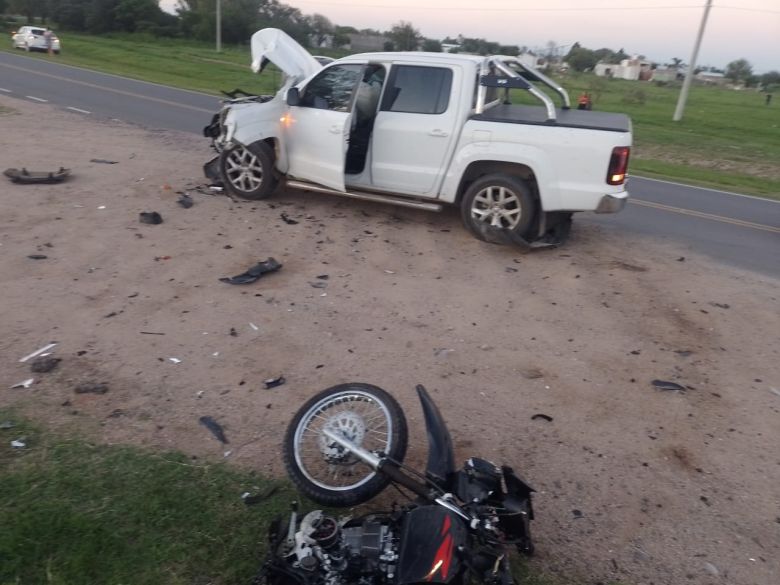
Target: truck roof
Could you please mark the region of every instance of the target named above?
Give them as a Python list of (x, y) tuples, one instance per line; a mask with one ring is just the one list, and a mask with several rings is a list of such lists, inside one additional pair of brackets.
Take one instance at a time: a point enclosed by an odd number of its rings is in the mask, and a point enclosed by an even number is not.
[(364, 61), (367, 60), (396, 61), (418, 61), (421, 63), (436, 61), (440, 63), (460, 64), (467, 63), (472, 63), (479, 65), (485, 61), (486, 57), (477, 55), (458, 54), (435, 52), (428, 52), (410, 51), (408, 52), (372, 52), (350, 55), (339, 59), (339, 61), (358, 60)]

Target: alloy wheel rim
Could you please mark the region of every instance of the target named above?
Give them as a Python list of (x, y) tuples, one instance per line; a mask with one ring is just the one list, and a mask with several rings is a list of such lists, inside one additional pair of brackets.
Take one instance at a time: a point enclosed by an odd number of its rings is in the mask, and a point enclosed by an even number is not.
[(492, 227), (507, 229), (511, 230), (517, 227), (522, 217), (522, 210), (520, 200), (516, 193), (508, 188), (496, 185), (491, 185), (479, 191), (473, 200), (471, 207), (471, 218), (488, 224)]
[(250, 192), (259, 188), (262, 184), (264, 175), (262, 166), (259, 160), (253, 153), (243, 146), (240, 146), (233, 149), (228, 153), (226, 161), (226, 175), (231, 184), (236, 188), (244, 192)]

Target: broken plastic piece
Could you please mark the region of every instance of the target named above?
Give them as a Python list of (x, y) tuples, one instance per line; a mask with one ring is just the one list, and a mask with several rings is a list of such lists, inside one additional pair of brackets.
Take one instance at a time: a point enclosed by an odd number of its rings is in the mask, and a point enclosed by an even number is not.
[(37, 373), (46, 373), (50, 372), (56, 368), (61, 360), (62, 359), (48, 356), (40, 356), (31, 361), (31, 371)]
[(20, 359), (18, 362), (23, 363), (48, 351), (56, 346), (58, 342), (51, 342), (45, 346)]
[(258, 494), (253, 495), (248, 492), (246, 492), (240, 496), (247, 506), (253, 505), (263, 501), (269, 498), (273, 495), (278, 491), (278, 486), (272, 486), (265, 491)]
[(230, 278), (226, 277), (218, 279), (222, 282), (230, 284), (246, 284), (253, 283), (266, 273), (278, 271), (283, 265), (270, 256), (266, 261), (260, 262), (243, 273), (239, 275)]
[(10, 443), (13, 448), (25, 448), (26, 444), (23, 439), (20, 439), (14, 440)]
[(12, 389), (21, 388), (25, 388), (25, 389), (30, 387), (34, 381), (34, 377), (13, 385), (9, 387)]
[(86, 382), (78, 385), (74, 390), (77, 394), (104, 394), (108, 392), (109, 388), (107, 384), (101, 383)]
[(659, 380), (657, 379), (652, 381), (652, 385), (659, 389), (659, 390), (684, 392), (687, 389), (683, 386), (674, 382)]
[(40, 254), (34, 254), (30, 255), (27, 255), (28, 259), (39, 260), (47, 259), (49, 257), (48, 256)]
[(12, 168), (6, 169), (4, 173), (12, 182), (28, 184), (33, 183), (55, 183), (63, 181), (69, 174), (71, 170), (60, 167), (59, 170), (52, 172), (29, 171), (25, 168), (20, 169)]
[(105, 159), (98, 159), (92, 158), (94, 159), (90, 159), (90, 162), (104, 164), (108, 164), (112, 165), (118, 163), (118, 161), (109, 160)]
[(539, 414), (535, 414), (530, 418), (533, 420), (544, 420), (548, 422), (552, 422), (554, 418), (550, 416), (542, 413), (537, 413)]
[(271, 378), (264, 381), (265, 389), (271, 389), (283, 385), (286, 381), (284, 376), (280, 376), (276, 378)]
[(157, 212), (141, 212), (139, 215), (139, 221), (144, 224), (157, 225), (163, 223), (162, 216)]
[(178, 198), (177, 202), (180, 206), (186, 209), (191, 208), (194, 204), (193, 200), (188, 194), (184, 193)]
[(171, 362), (176, 364), (181, 363), (182, 360), (178, 358), (173, 357), (169, 357), (168, 360)]
[(15, 424), (11, 421), (5, 420), (7, 421), (4, 421), (0, 422), (0, 430), (5, 430), (10, 429), (15, 427)]
[(199, 418), (199, 423), (207, 428), (214, 436), (219, 441), (224, 444), (228, 444), (229, 442), (226, 437), (223, 430), (222, 426), (218, 423), (210, 416), (203, 416)]
[(281, 218), (286, 224), (291, 225), (295, 225), (299, 223), (298, 221), (293, 219), (289, 218), (286, 213), (281, 213)]

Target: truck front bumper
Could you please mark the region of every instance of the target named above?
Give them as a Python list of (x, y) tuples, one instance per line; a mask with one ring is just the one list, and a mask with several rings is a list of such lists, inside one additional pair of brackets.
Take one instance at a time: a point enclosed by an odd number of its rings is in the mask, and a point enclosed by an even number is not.
[(604, 195), (601, 199), (594, 213), (616, 213), (622, 210), (625, 206), (626, 202), (628, 199), (628, 192), (622, 192), (621, 196), (609, 195)]

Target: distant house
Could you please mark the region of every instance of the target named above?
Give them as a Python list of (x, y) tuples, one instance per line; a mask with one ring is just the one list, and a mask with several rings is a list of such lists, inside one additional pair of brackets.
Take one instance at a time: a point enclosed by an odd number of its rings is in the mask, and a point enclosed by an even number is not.
[(594, 69), (594, 73), (598, 76), (607, 77), (630, 80), (648, 80), (652, 78), (652, 63), (637, 57), (623, 60), (618, 64), (597, 63)]
[(730, 80), (724, 76), (724, 74), (720, 73), (705, 71), (701, 71), (695, 75), (695, 80), (705, 84), (712, 85), (726, 85), (730, 83)]
[(385, 44), (391, 40), (383, 35), (373, 35), (358, 33), (350, 33), (347, 35), (349, 38), (349, 45), (346, 47), (352, 51), (357, 52), (368, 52), (383, 51), (385, 48)]

